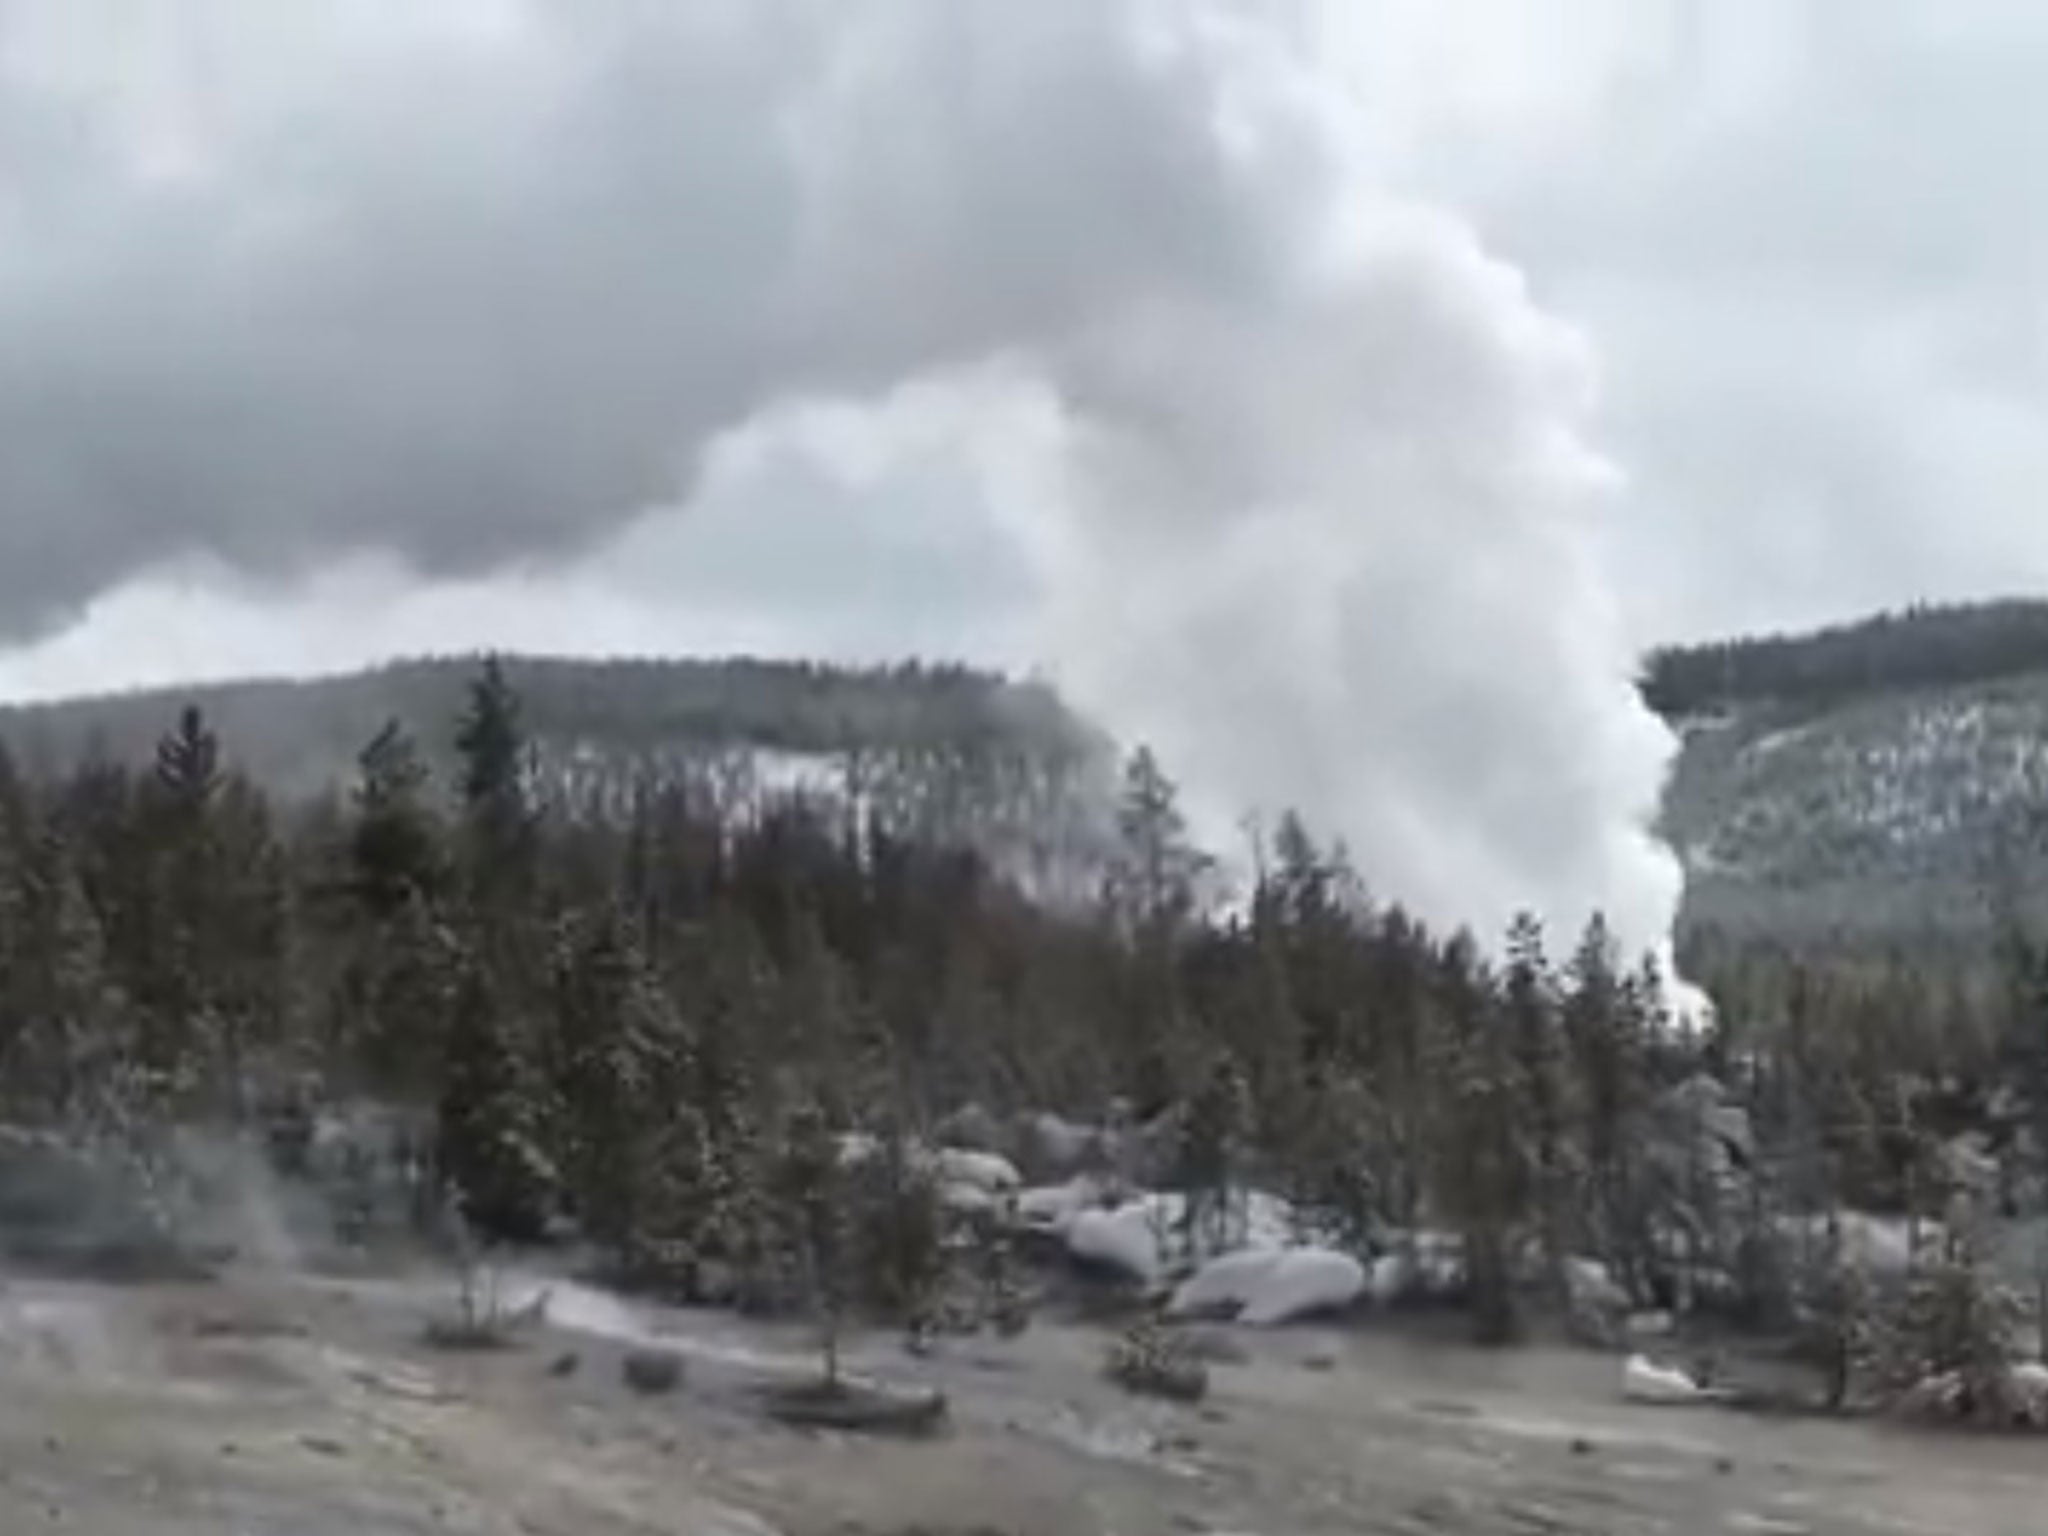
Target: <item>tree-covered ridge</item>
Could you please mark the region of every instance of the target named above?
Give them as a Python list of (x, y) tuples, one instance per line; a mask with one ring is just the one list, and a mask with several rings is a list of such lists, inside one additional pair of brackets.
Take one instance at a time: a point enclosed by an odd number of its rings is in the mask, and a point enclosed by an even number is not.
[[(524, 701), (527, 728), (543, 758), (627, 763), (666, 753), (707, 752), (740, 745), (802, 755), (839, 755), (850, 751), (1023, 755), (1048, 763), (1102, 758), (1110, 749), (1100, 733), (1068, 709), (1050, 687), (957, 665), (911, 663), (863, 668), (754, 658), (581, 660), (514, 656), (501, 664)], [(130, 761), (150, 751), (165, 718), (189, 701), (218, 728), (235, 764), (254, 780), (290, 797), (319, 792), (347, 781), (361, 744), (393, 718), (420, 735), (431, 766), (444, 773), (452, 764), (450, 745), (438, 730), (462, 706), (477, 657), (406, 660), (355, 674), (320, 679), (242, 681), (0, 708), (0, 737), (25, 764), (58, 773), (94, 756)]]
[(1762, 701), (1822, 707), (1874, 692), (1985, 681), (2048, 669), (2048, 601), (2016, 599), (1967, 605), (1920, 605), (1808, 634), (1765, 636), (1659, 649), (1647, 658), (1640, 688), (1648, 705), (1666, 719), (1677, 720)]
[[(493, 663), (521, 703), (520, 727), (536, 796), (588, 814), (622, 819), (648, 783), (688, 783), (732, 810), (794, 788), (858, 803), (898, 835), (972, 846), (1041, 892), (1093, 881), (1109, 823), (1115, 756), (1108, 738), (1066, 707), (1053, 688), (961, 666), (913, 663), (868, 669), (753, 659), (596, 661), (509, 657)], [(460, 776), (459, 749), (442, 725), (465, 707), (478, 659), (414, 660), (348, 676), (302, 681), (252, 681), (0, 709), (0, 740), (30, 772), (47, 777), (147, 756), (164, 720), (190, 702), (218, 731), (228, 765), (285, 803), (333, 799), (352, 780), (363, 744), (394, 724), (418, 744), (419, 766), (445, 804)]]
[(2048, 919), (2048, 679), (2033, 673), (1984, 682), (1852, 696), (1829, 708), (1758, 703), (1690, 722), (1664, 795), (1660, 826), (1688, 871), (1680, 933), (1715, 927), (1734, 937), (1761, 938), (1807, 948), (1857, 948), (1875, 954), (1900, 945), (1924, 957), (1934, 948), (1967, 951), (1986, 961), (2008, 912), (2034, 924)]

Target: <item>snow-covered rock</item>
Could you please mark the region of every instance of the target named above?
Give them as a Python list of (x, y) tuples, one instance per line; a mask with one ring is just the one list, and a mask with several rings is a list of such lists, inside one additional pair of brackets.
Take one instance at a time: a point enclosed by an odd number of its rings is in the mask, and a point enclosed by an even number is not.
[(951, 1147), (939, 1149), (934, 1158), (934, 1171), (942, 1185), (962, 1185), (974, 1187), (993, 1196), (1021, 1190), (1023, 1181), (1015, 1166), (1006, 1158), (994, 1153)]
[(1161, 1234), (1169, 1229), (1156, 1198), (1129, 1201), (1111, 1210), (1093, 1206), (1075, 1213), (1066, 1230), (1068, 1251), (1079, 1260), (1113, 1270), (1149, 1286), (1159, 1280), (1163, 1264)]
[(1250, 1326), (1272, 1326), (1298, 1318), (1343, 1309), (1355, 1303), (1364, 1291), (1366, 1276), (1362, 1265), (1353, 1256), (1327, 1249), (1306, 1247), (1284, 1250), (1276, 1256), (1271, 1268), (1246, 1300), (1238, 1320)]
[(1354, 1303), (1367, 1287), (1364, 1267), (1350, 1255), (1312, 1246), (1277, 1250), (1244, 1250), (1211, 1260), (1178, 1288), (1168, 1308), (1173, 1316), (1192, 1316), (1235, 1310), (1240, 1321), (1252, 1326), (1273, 1326), (1305, 1316), (1341, 1309)]
[(1623, 1395), (1629, 1401), (1660, 1406), (1686, 1406), (1703, 1404), (1712, 1400), (1711, 1395), (1681, 1369), (1659, 1365), (1641, 1354), (1629, 1356), (1624, 1366)]
[[(906, 1170), (930, 1179), (937, 1187), (941, 1204), (947, 1209), (965, 1213), (992, 1209), (1019, 1190), (1022, 1182), (1013, 1163), (997, 1154), (957, 1148), (933, 1149), (917, 1141), (907, 1139), (899, 1145)], [(867, 1132), (847, 1132), (838, 1137), (837, 1148), (840, 1167), (851, 1170), (865, 1167), (888, 1151), (882, 1140)]]
[(1014, 1218), (1021, 1228), (1056, 1236), (1065, 1236), (1076, 1214), (1102, 1204), (1104, 1190), (1097, 1180), (1083, 1176), (1061, 1184), (1032, 1187), (1019, 1193), (1013, 1204)]
[(1260, 1191), (1236, 1191), (1219, 1207), (1203, 1207), (1190, 1228), (1187, 1197), (1176, 1191), (1138, 1192), (1117, 1197), (1114, 1186), (1083, 1175), (1063, 1184), (1024, 1189), (1013, 1198), (1014, 1221), (1023, 1230), (1065, 1237), (1070, 1254), (1086, 1263), (1107, 1267), (1149, 1284), (1164, 1279), (1182, 1266), (1198, 1267), (1210, 1260), (1248, 1250), (1270, 1253), (1294, 1246), (1294, 1211), (1285, 1199)]
[(1210, 1260), (1177, 1288), (1167, 1308), (1173, 1317), (1191, 1317), (1236, 1312), (1244, 1307), (1257, 1287), (1268, 1277), (1279, 1255), (1273, 1249), (1243, 1250)]

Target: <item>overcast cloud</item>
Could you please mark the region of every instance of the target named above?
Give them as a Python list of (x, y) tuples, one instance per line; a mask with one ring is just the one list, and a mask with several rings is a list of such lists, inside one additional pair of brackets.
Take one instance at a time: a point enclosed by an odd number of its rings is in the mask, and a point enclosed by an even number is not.
[(290, 8), (256, 0), (0, 0), (0, 630), (0, 690), (28, 694), (200, 674), (338, 667), (394, 650), (484, 643), (564, 650), (759, 649), (882, 657), (915, 648), (1046, 669), (1116, 728), (1158, 741), (1216, 825), (1292, 803), (1349, 837), (1376, 885), (1489, 926), (1526, 901), (1569, 923), (1596, 902), (1645, 938), (1668, 918), (1676, 874), (1640, 830), (1670, 743), (1628, 696), (1633, 649), (1652, 638), (1841, 616), (1875, 604), (2048, 585), (2038, 266), (2048, 194), (2030, 178), (2048, 25), (2025, 1), (1597, 0), (1563, 26), (1539, 0), (675, 0), (463, 0)]

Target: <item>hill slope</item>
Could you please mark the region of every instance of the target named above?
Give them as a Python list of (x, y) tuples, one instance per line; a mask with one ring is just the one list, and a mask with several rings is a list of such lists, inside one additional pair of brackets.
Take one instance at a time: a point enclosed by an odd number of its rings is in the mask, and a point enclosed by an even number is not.
[[(1893, 614), (1808, 636), (1775, 636), (1661, 651), (1648, 659), (1643, 690), (1684, 741), (1664, 801), (1662, 825), (1689, 873), (1681, 931), (1865, 949), (1984, 942), (2005, 909), (2048, 922), (2048, 603), (2007, 602)], [(744, 796), (794, 784), (838, 791), (851, 773), (890, 824), (929, 837), (974, 843), (1018, 869), (1089, 860), (1111, 797), (1114, 746), (1047, 688), (961, 667), (846, 668), (748, 659), (592, 661), (507, 658), (542, 760), (558, 793), (626, 794), (647, 778), (714, 780), (721, 794)], [(94, 754), (140, 763), (186, 701), (205, 710), (232, 762), (270, 789), (304, 799), (334, 792), (352, 777), (356, 752), (390, 718), (405, 723), (445, 774), (454, 723), (478, 663), (475, 657), (410, 661), (333, 679), (228, 683), (0, 709), (0, 739), (31, 769), (55, 772)]]
[(1919, 610), (1805, 637), (1781, 637), (1661, 653), (1652, 659), (1644, 691), (1681, 733), (1684, 745), (1665, 797), (1663, 824), (1689, 871), (1683, 926), (1775, 937), (1797, 945), (1839, 940), (1855, 947), (1985, 940), (2007, 909), (2038, 920), (2048, 909), (2048, 604), (2002, 603), (1963, 608)]
[[(1051, 688), (954, 665), (856, 669), (754, 659), (593, 661), (508, 657), (503, 660), (551, 792), (578, 797), (629, 795), (647, 781), (691, 781), (733, 798), (793, 787), (838, 792), (853, 776), (864, 798), (898, 829), (1039, 861), (1073, 852), (1091, 838), (1109, 793), (1115, 753), (1107, 737), (1069, 710)], [(31, 771), (53, 774), (93, 756), (141, 764), (188, 701), (204, 710), (230, 763), (275, 793), (306, 801), (337, 792), (353, 779), (357, 752), (393, 718), (413, 733), (445, 784), (454, 728), (480, 661), (468, 657), (413, 660), (355, 674), (311, 680), (235, 682), (0, 708), (0, 739)]]

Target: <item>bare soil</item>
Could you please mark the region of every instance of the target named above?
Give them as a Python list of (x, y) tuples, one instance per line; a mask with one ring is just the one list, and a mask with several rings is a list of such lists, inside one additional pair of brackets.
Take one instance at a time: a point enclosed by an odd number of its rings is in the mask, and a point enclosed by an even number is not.
[[(1718, 1409), (1650, 1410), (1621, 1403), (1614, 1358), (1545, 1347), (1491, 1354), (1377, 1327), (1240, 1332), (1241, 1362), (1213, 1364), (1209, 1397), (1195, 1406), (1131, 1398), (1102, 1378), (1103, 1328), (1041, 1322), (1020, 1338), (946, 1341), (930, 1358), (911, 1358), (891, 1335), (853, 1341), (847, 1367), (867, 1379), (946, 1392), (950, 1425), (934, 1438), (880, 1438), (777, 1426), (761, 1414), (762, 1386), (816, 1369), (802, 1329), (748, 1325), (722, 1315), (634, 1309), (574, 1286), (557, 1289), (549, 1323), (500, 1352), (438, 1353), (422, 1343), (424, 1320), (453, 1290), (443, 1279), (337, 1281), (250, 1273), (215, 1281), (114, 1287), (15, 1279), (0, 1294), (0, 1532), (97, 1536), (440, 1536), (829, 1536), (1335, 1532), (1595, 1536), (1607, 1533), (2031, 1535), (2048, 1528), (2048, 1445), (1813, 1419), (1761, 1418)], [(674, 1392), (646, 1397), (623, 1380), (623, 1357), (653, 1340), (681, 1354), (685, 1368)]]

